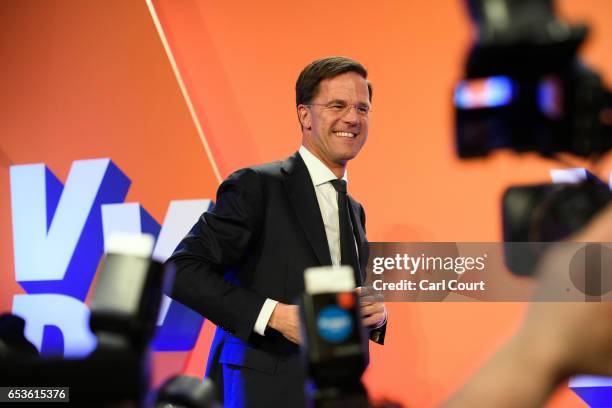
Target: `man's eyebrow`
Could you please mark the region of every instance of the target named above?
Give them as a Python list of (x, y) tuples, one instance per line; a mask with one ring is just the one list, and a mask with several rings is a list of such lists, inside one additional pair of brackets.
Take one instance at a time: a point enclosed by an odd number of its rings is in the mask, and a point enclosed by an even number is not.
[[(333, 99), (328, 102), (328, 104), (348, 104), (348, 102), (346, 100), (342, 99)], [(361, 106), (370, 106), (369, 102), (361, 101), (362, 102), (357, 102), (356, 105)]]

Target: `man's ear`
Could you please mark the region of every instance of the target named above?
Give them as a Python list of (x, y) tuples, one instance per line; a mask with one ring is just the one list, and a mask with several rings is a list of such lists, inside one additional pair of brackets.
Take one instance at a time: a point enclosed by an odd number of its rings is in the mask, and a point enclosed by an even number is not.
[(300, 104), (297, 108), (298, 118), (300, 122), (303, 129), (311, 129), (312, 123), (311, 125), (311, 120), (312, 118), (310, 109), (306, 105)]

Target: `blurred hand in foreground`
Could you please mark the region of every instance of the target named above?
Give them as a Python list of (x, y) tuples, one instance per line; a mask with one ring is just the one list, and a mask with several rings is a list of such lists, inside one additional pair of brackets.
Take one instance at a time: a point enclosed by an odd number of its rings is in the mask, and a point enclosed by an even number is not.
[[(476, 407), (521, 408), (542, 406), (556, 387), (570, 376), (580, 374), (607, 375), (612, 377), (612, 301), (580, 302), (540, 302), (530, 303), (525, 319), (515, 334), (444, 406), (449, 407)], [(584, 228), (571, 238), (572, 242), (612, 243), (612, 204), (602, 211)], [(539, 266), (539, 289), (544, 290), (548, 285), (553, 284), (560, 278), (559, 273), (566, 273), (572, 254), (560, 248), (553, 248), (544, 257)], [(602, 272), (604, 279), (611, 279), (612, 269), (604, 268)]]

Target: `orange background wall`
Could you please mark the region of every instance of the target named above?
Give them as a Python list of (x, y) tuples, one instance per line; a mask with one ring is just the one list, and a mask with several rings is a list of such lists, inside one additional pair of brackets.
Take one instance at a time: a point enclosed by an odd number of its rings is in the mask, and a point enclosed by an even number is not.
[[(0, 5), (0, 280), (0, 312), (10, 310), (13, 294), (23, 292), (14, 281), (8, 169), (10, 165), (43, 162), (63, 181), (73, 160), (109, 156), (133, 181), (126, 201), (139, 201), (161, 224), (170, 199), (213, 198), (219, 179), (240, 166), (284, 158), (299, 147), (300, 134), (295, 115), (293, 85), (300, 70), (313, 59), (329, 55), (346, 55), (361, 61), (368, 69), (375, 89), (369, 140), (359, 157), (349, 167), (352, 194), (364, 204), (368, 217), (368, 237), (372, 241), (498, 241), (500, 236), (499, 200), (504, 189), (511, 184), (548, 180), (548, 169), (561, 166), (529, 155), (517, 157), (504, 153), (465, 164), (454, 157), (452, 109), (450, 103), (452, 85), (461, 75), (461, 63), (470, 39), (470, 26), (460, 0), (354, 2), (224, 2), (203, 0), (71, 1), (4, 0)], [(386, 346), (372, 346), (372, 363), (365, 378), (372, 395), (389, 397), (415, 407), (430, 406), (441, 401), (466, 380), (517, 325), (525, 307), (521, 304), (389, 304), (390, 322)], [(559, 0), (560, 12), (573, 22), (585, 20), (593, 27), (591, 40), (583, 50), (584, 59), (603, 73), (609, 87), (612, 81), (612, 16), (612, 4), (607, 0)], [(207, 322), (195, 351), (156, 356), (156, 381), (176, 370), (202, 375), (212, 328)], [(552, 406), (583, 406), (579, 399), (565, 388), (553, 401)], [(598, 168), (606, 181), (610, 165)]]

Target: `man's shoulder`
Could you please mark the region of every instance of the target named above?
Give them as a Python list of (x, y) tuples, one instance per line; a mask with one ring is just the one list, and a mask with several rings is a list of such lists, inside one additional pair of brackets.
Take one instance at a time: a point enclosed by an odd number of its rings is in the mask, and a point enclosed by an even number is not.
[(251, 178), (256, 177), (261, 181), (280, 179), (285, 172), (291, 172), (299, 159), (299, 155), (297, 153), (283, 160), (279, 160), (271, 162), (250, 166), (237, 170), (231, 174), (228, 178)]
[(272, 162), (260, 164), (248, 167), (248, 169), (258, 173), (263, 176), (274, 177), (279, 176), (282, 170), (284, 161), (282, 160), (278, 160)]
[(252, 184), (267, 183), (272, 181), (281, 179), (282, 170), (282, 160), (268, 163), (255, 165), (239, 169), (230, 174), (226, 179), (224, 183), (241, 183)]

